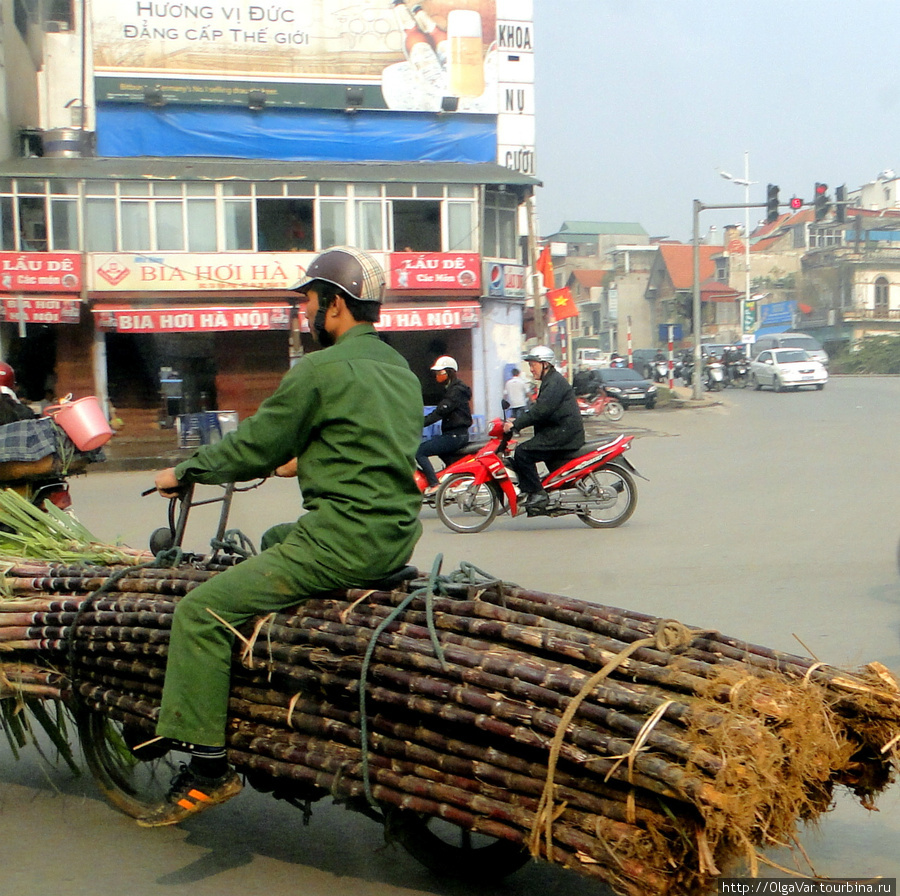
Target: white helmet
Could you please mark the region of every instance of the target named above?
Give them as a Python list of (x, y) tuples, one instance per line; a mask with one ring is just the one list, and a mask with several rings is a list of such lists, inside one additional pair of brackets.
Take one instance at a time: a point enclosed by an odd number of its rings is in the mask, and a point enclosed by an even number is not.
[(528, 362), (533, 361), (542, 363), (546, 363), (554, 367), (556, 366), (557, 362), (556, 356), (552, 349), (544, 345), (537, 345), (526, 354), (523, 359)]
[(434, 364), (430, 369), (433, 371), (439, 371), (449, 369), (456, 371), (458, 371), (458, 365), (455, 359), (449, 356), (441, 356), (436, 360)]

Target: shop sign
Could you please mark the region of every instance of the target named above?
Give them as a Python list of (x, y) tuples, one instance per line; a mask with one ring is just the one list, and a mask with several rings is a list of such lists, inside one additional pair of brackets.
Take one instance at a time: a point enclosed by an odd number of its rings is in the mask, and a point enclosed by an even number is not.
[(487, 284), (487, 295), (492, 297), (525, 298), (525, 267), (521, 265), (504, 264), (496, 262), (484, 262), (484, 278)]
[[(382, 305), (380, 319), (375, 325), (379, 330), (393, 332), (462, 329), (470, 329), (478, 326), (480, 319), (480, 305), (476, 302), (459, 302), (432, 306)], [(301, 330), (308, 333), (309, 327), (305, 314), (301, 314)]]
[(81, 255), (76, 253), (26, 252), (0, 252), (0, 292), (29, 292), (33, 293), (62, 292), (72, 293), (81, 291), (82, 286), (82, 272)]
[(405, 252), (390, 254), (389, 259), (388, 289), (399, 291), (458, 290), (479, 293), (481, 288), (480, 265), (480, 256), (476, 253), (449, 253)]
[(93, 291), (174, 291), (290, 289), (298, 283), (305, 274), (307, 265), (315, 258), (315, 253), (290, 252), (286, 253), (196, 253), (137, 255), (121, 253), (113, 254), (95, 253), (89, 257), (89, 288)]
[(290, 305), (248, 304), (246, 305), (181, 307), (99, 306), (93, 309), (99, 331), (130, 333), (172, 333), (234, 331), (290, 330)]
[(23, 323), (58, 324), (78, 324), (80, 317), (80, 309), (81, 303), (79, 299), (42, 297), (38, 298), (27, 297), (5, 297), (0, 300), (0, 320), (8, 322)]

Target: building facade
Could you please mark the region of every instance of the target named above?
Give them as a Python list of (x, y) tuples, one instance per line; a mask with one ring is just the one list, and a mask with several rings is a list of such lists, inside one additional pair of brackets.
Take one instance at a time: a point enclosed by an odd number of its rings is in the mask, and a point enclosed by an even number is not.
[(388, 291), (379, 329), (408, 359), (422, 381), (424, 404), (434, 403), (430, 364), (439, 354), (454, 354), (473, 389), (476, 414), (497, 413), (505, 368), (519, 358), (526, 279), (520, 245), (521, 209), (534, 190), (533, 28), (528, 0), (426, 0), (421, 4), (323, 0), (275, 8), (238, 0), (226, 7), (210, 4), (3, 1), (4, 102), (0, 112), (8, 156), (0, 165), (0, 355), (14, 362), (30, 400), (61, 394), (97, 394), (127, 422), (152, 416), (165, 426), (176, 414), (217, 408), (250, 415), (295, 358), (311, 346), (292, 288), (316, 253), (332, 245), (353, 245), (374, 253), (388, 272)]

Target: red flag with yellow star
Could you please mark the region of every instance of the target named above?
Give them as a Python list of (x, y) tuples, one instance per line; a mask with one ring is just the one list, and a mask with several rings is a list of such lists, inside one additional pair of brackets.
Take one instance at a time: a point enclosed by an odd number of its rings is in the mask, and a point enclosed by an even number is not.
[(547, 297), (548, 303), (555, 320), (561, 320), (576, 316), (579, 314), (575, 301), (568, 287), (563, 287), (558, 289), (552, 289), (547, 292)]

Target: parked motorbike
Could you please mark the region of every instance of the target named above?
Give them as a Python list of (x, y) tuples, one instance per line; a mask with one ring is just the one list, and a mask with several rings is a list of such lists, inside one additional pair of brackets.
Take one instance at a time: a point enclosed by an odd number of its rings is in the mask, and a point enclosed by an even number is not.
[(705, 365), (704, 372), (704, 385), (710, 391), (720, 391), (724, 388), (725, 378), (725, 374), (724, 365), (714, 356), (710, 356)]
[[(540, 514), (553, 517), (574, 514), (591, 528), (612, 528), (622, 525), (633, 513), (638, 499), (634, 476), (640, 475), (623, 454), (630, 449), (633, 436), (622, 435), (590, 443), (582, 447), (575, 456), (547, 474), (542, 481), (543, 488), (549, 493), (550, 503)], [(479, 532), (487, 528), (501, 512), (509, 512), (514, 518), (520, 511), (519, 496), (505, 461), (509, 454), (509, 434), (503, 433), (503, 420), (493, 420), (488, 433), (499, 442), (494, 450), (481, 450), (474, 458), (457, 466), (454, 472), (443, 479), (436, 495), (435, 505), (439, 518), (451, 530), (462, 533)]]
[(604, 388), (591, 396), (580, 396), (576, 398), (581, 415), (585, 417), (604, 416), (614, 422), (620, 420), (624, 414), (624, 407), (619, 400), (607, 394)]
[(663, 383), (667, 381), (669, 377), (668, 363), (666, 359), (660, 358), (654, 361), (652, 369), (653, 375), (653, 380), (658, 383)]

